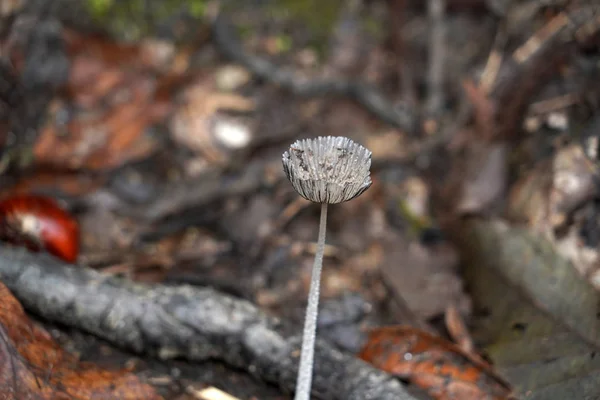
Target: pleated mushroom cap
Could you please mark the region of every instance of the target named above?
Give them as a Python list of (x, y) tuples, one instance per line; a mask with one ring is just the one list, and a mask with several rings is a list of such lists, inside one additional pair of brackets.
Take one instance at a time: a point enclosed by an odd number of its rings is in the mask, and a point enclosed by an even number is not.
[(283, 165), (284, 171), (296, 191), (304, 198), (317, 203), (335, 204), (350, 200), (358, 196), (370, 187), (372, 182), (370, 176), (371, 152), (364, 147), (345, 137), (339, 137), (327, 136), (314, 139), (305, 139), (296, 141), (291, 145), (289, 150), (283, 153)]

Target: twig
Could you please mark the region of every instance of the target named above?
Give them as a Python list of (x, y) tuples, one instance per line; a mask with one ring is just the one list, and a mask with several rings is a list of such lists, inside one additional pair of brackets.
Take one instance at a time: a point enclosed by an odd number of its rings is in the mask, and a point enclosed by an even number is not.
[(445, 42), (446, 31), (445, 20), (445, 12), (446, 0), (428, 0), (428, 15), (430, 23), (429, 52), (429, 67), (427, 75), (427, 81), (428, 95), (425, 107), (426, 111), (429, 116), (436, 116), (440, 114), (444, 104), (444, 78)]
[(484, 69), (479, 82), (479, 86), (484, 93), (488, 94), (494, 86), (503, 60), (503, 49), (506, 43), (507, 37), (506, 20), (502, 19), (498, 22), (498, 26), (494, 41)]
[(571, 92), (536, 102), (530, 105), (529, 109), (532, 114), (540, 115), (549, 113), (555, 111), (561, 110), (578, 103), (581, 99), (581, 93)]
[(238, 173), (228, 173), (221, 171), (207, 174), (195, 179), (168, 185), (163, 189), (163, 195), (159, 197), (153, 202), (147, 205), (142, 210), (138, 207), (126, 209), (123, 213), (132, 216), (143, 219), (148, 222), (155, 222), (169, 216), (187, 209), (205, 206), (225, 197), (243, 195), (255, 191), (263, 184), (264, 176), (264, 163), (260, 161), (249, 165), (242, 171)]
[(222, 54), (247, 68), (255, 75), (288, 91), (295, 95), (309, 97), (314, 96), (333, 95), (349, 97), (381, 120), (409, 133), (416, 133), (417, 119), (415, 112), (410, 108), (393, 104), (389, 101), (376, 89), (364, 83), (346, 80), (322, 78), (317, 77), (309, 79), (303, 78), (294, 72), (280, 67), (266, 59), (247, 53), (234, 34), (226, 16), (219, 12), (213, 19), (212, 24), (213, 40), (216, 46)]
[[(261, 379), (279, 385), (283, 390), (291, 391), (295, 385), (300, 335), (287, 338), (278, 333), (283, 324), (263, 313), (253, 305), (208, 288), (195, 288), (187, 285), (173, 286), (136, 284), (126, 280), (104, 275), (81, 266), (68, 265), (48, 256), (30, 253), (22, 249), (2, 246), (0, 250), (0, 279), (29, 310), (50, 320), (92, 333), (118, 346), (164, 359), (183, 358), (193, 361), (212, 359), (222, 361), (235, 368), (242, 368)], [(313, 389), (316, 398), (347, 400), (415, 400), (396, 379), (347, 354), (342, 353), (323, 341), (317, 341)]]
[(566, 63), (572, 62), (575, 53), (570, 49), (578, 44), (583, 45), (597, 37), (600, 32), (600, 25), (598, 21), (600, 13), (600, 6), (594, 4), (581, 6), (560, 13), (551, 19), (522, 45), (514, 51), (511, 57), (504, 60), (508, 71), (502, 79), (497, 80), (496, 85), (490, 93), (496, 104), (501, 104), (495, 117), (498, 122), (492, 136), (497, 139), (507, 139), (514, 138), (520, 132), (519, 125), (528, 108), (529, 103), (533, 95), (545, 84), (558, 73), (560, 67)]

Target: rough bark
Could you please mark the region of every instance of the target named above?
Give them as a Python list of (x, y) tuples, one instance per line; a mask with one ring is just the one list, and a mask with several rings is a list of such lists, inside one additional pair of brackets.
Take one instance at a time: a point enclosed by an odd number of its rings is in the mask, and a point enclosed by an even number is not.
[[(300, 336), (285, 337), (280, 333), (282, 326), (280, 322), (262, 312), (249, 302), (240, 300), (208, 288), (200, 288), (189, 286), (144, 285), (102, 274), (80, 266), (67, 265), (51, 257), (3, 246), (0, 250), (0, 278), (27, 309), (48, 319), (92, 333), (121, 347), (163, 359), (179, 357), (194, 361), (215, 359), (245, 370), (263, 380), (277, 384), (284, 390), (291, 391), (295, 384), (300, 343)], [(362, 400), (369, 399), (414, 400), (397, 380), (348, 354), (344, 354), (325, 342), (317, 342), (313, 395), (319, 399)]]

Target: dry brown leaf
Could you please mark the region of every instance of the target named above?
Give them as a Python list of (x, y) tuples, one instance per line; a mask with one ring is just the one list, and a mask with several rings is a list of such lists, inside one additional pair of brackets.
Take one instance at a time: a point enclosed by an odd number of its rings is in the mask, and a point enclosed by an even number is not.
[(461, 312), (468, 315), (471, 310), (470, 301), (464, 290), (463, 284), (457, 273), (457, 256), (455, 251), (446, 244), (432, 248), (424, 246), (415, 241), (408, 242), (404, 239), (397, 238), (392, 242), (384, 244), (384, 260), (381, 266), (381, 272), (389, 287), (397, 293), (407, 304), (411, 311), (420, 317), (426, 319), (443, 314), (448, 304), (456, 304)]
[(430, 396), (438, 400), (504, 400), (509, 398), (510, 390), (505, 382), (494, 373), (488, 365), (472, 357), (453, 344), (442, 339), (410, 327), (394, 326), (374, 329), (369, 335), (369, 339), (360, 354), (360, 358), (387, 372), (408, 380), (426, 390)]
[(6, 16), (10, 15), (18, 10), (23, 6), (24, 2), (24, 0), (5, 0), (1, 2), (0, 3), (0, 16)]
[(482, 141), (478, 143), (472, 142), (470, 145), (466, 176), (463, 183), (463, 188), (457, 210), (461, 214), (477, 214), (482, 212), (492, 205), (503, 196), (506, 189), (508, 172), (507, 159), (507, 145), (502, 143), (486, 143)]
[(600, 254), (594, 245), (585, 241), (581, 229), (586, 217), (586, 206), (593, 206), (592, 201), (597, 194), (598, 167), (586, 156), (580, 145), (574, 144), (559, 149), (552, 160), (540, 163), (531, 171), (513, 186), (510, 195), (509, 206), (510, 216), (519, 221), (525, 221), (533, 231), (542, 233), (545, 237), (553, 242), (558, 253), (573, 263), (574, 267), (583, 275), (588, 277), (596, 288), (600, 288), (600, 282), (597, 277), (597, 272), (600, 268)]
[(87, 168), (92, 169), (110, 169), (147, 155), (157, 147), (157, 141), (145, 133), (149, 127), (164, 120), (171, 111), (172, 106), (170, 96), (164, 96), (169, 87), (178, 84), (177, 80), (158, 68), (161, 63), (148, 55), (148, 45), (124, 45), (67, 31), (65, 35), (71, 60), (71, 68), (67, 88), (51, 103), (47, 123), (40, 130), (40, 135), (34, 149), (34, 153), (39, 163), (65, 169)]
[(1, 188), (5, 190), (0, 190), (0, 197), (4, 197), (7, 195), (33, 193), (55, 193), (74, 197), (88, 194), (96, 190), (104, 184), (106, 179), (104, 177), (67, 173), (63, 173), (56, 171), (36, 171), (33, 173), (19, 178), (18, 182), (13, 186)]
[[(241, 112), (254, 111), (255, 105), (251, 99), (232, 93), (219, 91), (213, 77), (204, 76), (199, 78), (183, 92), (183, 104), (178, 108), (173, 117), (170, 125), (173, 139), (177, 142), (193, 151), (202, 155), (210, 162), (223, 163), (227, 161), (227, 148), (247, 145), (251, 139), (250, 128), (241, 123), (228, 122), (216, 113), (220, 110), (233, 110)], [(233, 142), (234, 146), (228, 146), (229, 142)]]
[(134, 375), (127, 371), (109, 371), (101, 369), (89, 363), (82, 363), (59, 347), (50, 335), (44, 330), (30, 321), (24, 312), (22, 307), (5, 286), (0, 282), (0, 334), (3, 338), (0, 343), (0, 397), (5, 400), (98, 400), (102, 399), (137, 400), (157, 400), (162, 399), (151, 386), (143, 383)]
[(568, 214), (595, 195), (597, 190), (598, 168), (585, 154), (583, 148), (578, 144), (574, 144), (560, 150), (555, 156), (553, 162), (553, 190), (550, 196), (550, 201), (553, 225), (557, 225), (564, 222)]

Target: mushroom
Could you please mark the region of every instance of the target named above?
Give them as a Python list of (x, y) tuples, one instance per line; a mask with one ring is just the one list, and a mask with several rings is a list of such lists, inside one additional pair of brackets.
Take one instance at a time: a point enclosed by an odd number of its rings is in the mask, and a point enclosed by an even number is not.
[(303, 197), (313, 202), (322, 204), (316, 254), (313, 266), (304, 326), (298, 375), (297, 380), (295, 400), (309, 400), (313, 371), (313, 365), (321, 274), (325, 240), (328, 204), (335, 204), (350, 200), (358, 196), (368, 189), (372, 182), (370, 176), (371, 152), (364, 147), (345, 137), (326, 136), (313, 139), (305, 139), (294, 142), (287, 151), (283, 153), (283, 169), (295, 190)]

